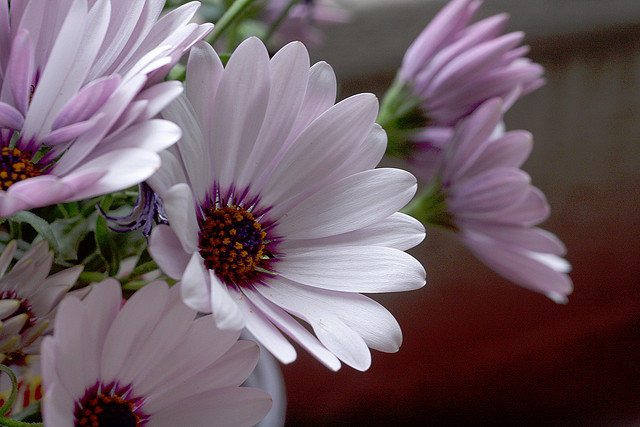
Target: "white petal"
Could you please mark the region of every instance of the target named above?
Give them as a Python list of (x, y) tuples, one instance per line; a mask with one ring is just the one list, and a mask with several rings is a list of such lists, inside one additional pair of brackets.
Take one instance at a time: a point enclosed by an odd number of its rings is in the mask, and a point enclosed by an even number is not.
[(283, 307), (297, 316), (312, 323), (321, 322), (327, 315), (336, 316), (347, 326), (351, 328), (359, 334), (370, 348), (386, 352), (396, 352), (402, 343), (402, 333), (396, 320), (384, 307), (375, 301), (361, 294), (330, 291), (309, 287), (279, 278), (269, 281), (269, 288), (256, 288), (264, 297), (278, 305)]
[[(280, 49), (274, 56), (270, 63), (270, 86), (269, 99), (263, 124), (256, 142), (247, 158), (238, 158), (249, 165), (258, 164), (268, 165), (281, 148), (288, 143), (289, 135), (299, 112), (308, 82), (309, 72), (309, 57), (305, 47), (299, 42), (293, 42)], [(256, 186), (256, 180), (263, 182), (259, 177), (262, 172), (261, 168), (243, 167), (241, 162), (237, 166), (239, 173), (237, 179), (238, 187), (244, 189), (251, 183), (257, 187), (254, 191), (260, 191), (259, 186)]]
[(398, 169), (375, 169), (356, 174), (343, 179), (331, 186), (316, 193), (287, 210), (277, 207), (268, 214), (280, 219), (275, 229), (276, 234), (293, 238), (311, 238), (324, 237), (352, 231), (372, 224), (393, 214), (410, 201), (415, 193), (417, 186), (415, 177), (409, 173)]
[[(190, 52), (187, 67), (185, 83), (185, 88), (186, 96), (191, 104), (202, 129), (202, 135), (204, 135), (204, 141), (209, 141), (211, 136), (211, 123), (213, 118), (213, 114), (212, 110), (216, 96), (217, 89), (224, 70), (221, 60), (210, 44), (205, 42), (199, 42), (194, 45)], [(198, 160), (208, 162), (208, 158)]]
[(292, 131), (292, 135), (297, 135), (314, 120), (329, 108), (334, 105), (337, 91), (337, 84), (335, 74), (329, 64), (321, 61), (313, 65), (309, 71), (309, 78), (304, 100), (299, 112), (295, 125)]
[(183, 135), (176, 147), (194, 193), (195, 198), (200, 201), (204, 200), (207, 191), (213, 183), (213, 179), (208, 150), (208, 144), (195, 111), (186, 97), (182, 95), (173, 102), (166, 108), (162, 112), (163, 117), (180, 125), (183, 130)]
[(181, 292), (182, 298), (186, 305), (200, 312), (205, 313), (211, 312), (211, 293), (210, 286), (207, 282), (208, 277), (208, 269), (204, 266), (202, 258), (198, 253), (193, 253), (185, 270), (182, 276), (181, 285)]
[(384, 292), (393, 292), (417, 289), (425, 285), (425, 272), (422, 266), (415, 258), (396, 248), (372, 247), (344, 247), (297, 251), (286, 254), (274, 264), (275, 270), (281, 275), (291, 280), (310, 286), (339, 291), (371, 293)]
[(287, 150), (282, 158), (277, 159), (277, 164), (271, 173), (267, 172), (265, 189), (261, 192), (263, 203), (269, 206), (276, 205), (280, 202), (311, 188), (332, 172), (332, 169), (340, 168), (345, 160), (349, 160), (371, 130), (378, 111), (377, 99), (372, 94), (359, 94), (346, 99), (325, 112), (302, 132)]
[(291, 363), (296, 360), (296, 351), (289, 341), (283, 336), (271, 322), (270, 317), (246, 298), (238, 299), (238, 304), (244, 315), (246, 329), (272, 354), (282, 363), (287, 364)]
[(236, 165), (245, 161), (247, 153), (256, 141), (264, 119), (269, 98), (269, 58), (265, 46), (257, 38), (251, 38), (244, 41), (236, 50), (228, 62), (218, 88), (213, 109), (211, 160), (215, 174), (225, 197), (234, 182), (234, 178), (237, 174)]
[(125, 304), (112, 324), (104, 341), (102, 353), (100, 370), (103, 382), (107, 384), (118, 379), (120, 373), (136, 353), (138, 343), (143, 341), (149, 335), (164, 312), (168, 291), (166, 284), (155, 282), (145, 286), (136, 292)]
[(148, 427), (174, 427), (180, 425), (187, 425), (191, 427), (250, 427), (254, 425), (266, 415), (271, 407), (272, 403), (271, 399), (267, 393), (261, 390), (244, 387), (234, 387), (205, 392), (181, 401), (176, 402), (155, 414), (148, 423)]
[[(287, 308), (287, 304), (280, 306), (272, 302), (271, 296), (267, 289), (259, 286), (260, 293), (252, 290), (247, 290), (246, 294), (256, 308), (274, 324), (287, 335), (297, 342), (319, 361), (333, 371), (337, 371), (341, 365), (338, 359), (314, 336), (295, 319), (289, 314), (282, 309)], [(275, 356), (279, 353), (271, 351)], [(268, 297), (261, 295), (264, 292)]]
[(406, 250), (416, 246), (425, 239), (425, 227), (417, 220), (410, 216), (397, 212), (382, 220), (368, 226), (349, 232), (323, 238), (298, 240), (289, 238), (278, 244), (278, 249), (286, 252), (292, 249), (312, 249), (339, 246), (378, 246), (389, 247), (401, 250)]
[(237, 298), (232, 298), (226, 285), (219, 280), (213, 270), (209, 270), (209, 274), (211, 293), (211, 311), (218, 328), (226, 330), (231, 329), (239, 330), (243, 328), (245, 323), (243, 315), (237, 304)]
[(183, 183), (179, 183), (170, 188), (163, 196), (163, 205), (169, 219), (170, 225), (180, 240), (184, 251), (188, 253), (192, 253), (198, 251), (199, 239), (199, 228), (195, 212), (195, 208), (191, 190), (187, 184)]
[(165, 273), (170, 277), (179, 281), (182, 277), (192, 255), (183, 251), (180, 241), (175, 233), (169, 226), (163, 225), (158, 225), (152, 232), (149, 242), (148, 249), (154, 260), (162, 270)]

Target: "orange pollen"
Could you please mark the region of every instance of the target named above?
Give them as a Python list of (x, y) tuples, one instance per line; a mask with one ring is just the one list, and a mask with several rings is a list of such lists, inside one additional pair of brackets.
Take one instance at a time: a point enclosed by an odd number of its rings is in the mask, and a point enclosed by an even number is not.
[(17, 148), (3, 147), (0, 151), (0, 190), (7, 190), (10, 186), (19, 181), (29, 178), (41, 175), (42, 174), (34, 165), (31, 161), (31, 154), (21, 151)]
[(265, 268), (267, 259), (265, 248), (266, 231), (262, 231), (262, 225), (256, 221), (253, 215), (242, 207), (234, 205), (217, 208), (209, 208), (204, 219), (200, 220), (200, 232), (199, 249), (207, 268), (215, 271), (216, 275), (229, 284), (242, 284), (250, 281), (257, 274), (256, 267)]

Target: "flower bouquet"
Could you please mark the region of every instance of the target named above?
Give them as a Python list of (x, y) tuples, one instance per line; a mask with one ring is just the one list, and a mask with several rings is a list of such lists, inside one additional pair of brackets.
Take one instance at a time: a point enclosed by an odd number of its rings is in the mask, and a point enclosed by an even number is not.
[[(406, 251), (423, 241), (426, 227), (440, 228), (464, 244), (483, 262), (513, 282), (564, 303), (572, 288), (564, 246), (554, 235), (536, 227), (550, 214), (545, 198), (520, 168), (532, 148), (532, 136), (526, 131), (508, 130), (502, 114), (520, 97), (543, 85), (543, 68), (527, 59), (520, 32), (504, 34), (505, 14), (472, 22), (481, 0), (453, 0), (443, 8), (408, 49), (395, 80), (381, 101), (367, 92), (336, 101), (337, 79), (329, 63), (311, 63), (306, 46), (322, 43), (322, 25), (348, 23), (349, 14), (330, 1), (208, 1), (204, 3), (156, 0), (0, 0), (0, 244), (0, 349), (3, 395), (0, 425), (95, 426), (275, 426), (284, 424), (283, 387), (278, 365), (296, 361), (295, 343), (332, 371), (345, 365), (363, 372), (371, 366), (371, 350), (398, 352), (403, 336), (394, 315), (365, 294), (410, 291), (425, 286), (425, 269)], [(384, 155), (406, 159), (409, 171), (377, 167)]]

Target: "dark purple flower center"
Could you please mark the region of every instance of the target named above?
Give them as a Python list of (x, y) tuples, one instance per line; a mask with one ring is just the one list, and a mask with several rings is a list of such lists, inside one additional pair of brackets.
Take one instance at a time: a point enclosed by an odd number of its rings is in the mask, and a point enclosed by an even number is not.
[(31, 160), (33, 154), (26, 152), (22, 152), (17, 148), (3, 147), (0, 151), (0, 190), (7, 190), (10, 186), (19, 181), (29, 178), (41, 175), (41, 173), (34, 165)]
[(24, 325), (20, 331), (21, 334), (27, 329), (35, 324), (38, 319), (36, 315), (34, 314), (31, 306), (29, 302), (26, 298), (22, 298), (18, 297), (16, 293), (12, 291), (2, 291), (0, 294), (0, 300), (19, 300), (19, 307), (9, 316), (1, 320), (6, 322), (9, 318), (23, 314), (26, 314), (28, 318)]
[(207, 268), (213, 270), (225, 283), (241, 285), (250, 281), (257, 273), (256, 268), (265, 268), (266, 259), (265, 242), (267, 234), (262, 229), (262, 225), (256, 221), (253, 215), (242, 207), (234, 205), (217, 208), (211, 208), (205, 213), (205, 217), (200, 220), (200, 230), (199, 249)]
[(122, 398), (121, 396), (115, 395), (96, 394), (95, 392), (88, 392), (77, 407), (74, 413), (75, 419), (75, 427), (142, 427), (141, 418), (135, 411), (133, 402)]

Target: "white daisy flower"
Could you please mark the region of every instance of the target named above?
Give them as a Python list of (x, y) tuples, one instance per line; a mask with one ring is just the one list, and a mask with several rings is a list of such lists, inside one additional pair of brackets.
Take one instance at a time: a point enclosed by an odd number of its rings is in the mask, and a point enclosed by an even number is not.
[(55, 320), (54, 335), (45, 338), (42, 345), (41, 360), (42, 381), (45, 392), (42, 409), (44, 424), (57, 427), (90, 426), (174, 427), (180, 425), (195, 427), (225, 426), (229, 427), (252, 426), (267, 414), (271, 406), (270, 396), (262, 390), (239, 386), (250, 374), (258, 361), (259, 351), (255, 342), (237, 340), (240, 332), (218, 330), (209, 315), (194, 320), (196, 312), (182, 304), (177, 287), (170, 290), (164, 282), (157, 281), (145, 286), (123, 305), (120, 285), (115, 279), (108, 279), (95, 286), (83, 302), (71, 295), (63, 300)]
[[(152, 233), (148, 250), (165, 273), (182, 281), (182, 295), (187, 305), (202, 312), (212, 312), (219, 327), (233, 329), (245, 327), (278, 359), (287, 364), (297, 357), (294, 348), (281, 333), (285, 333), (331, 369), (338, 370), (341, 361), (359, 370), (366, 370), (371, 364), (370, 348), (386, 352), (397, 352), (403, 336), (394, 317), (378, 303), (360, 293), (396, 292), (420, 288), (425, 282), (425, 271), (418, 261), (404, 252), (425, 238), (421, 223), (398, 212), (416, 192), (416, 180), (410, 173), (396, 169), (374, 169), (385, 151), (386, 134), (375, 122), (379, 102), (372, 94), (355, 95), (335, 105), (336, 83), (332, 68), (322, 62), (310, 67), (308, 53), (299, 41), (285, 46), (271, 60), (263, 43), (253, 37), (240, 44), (224, 69), (212, 47), (198, 43), (191, 52), (187, 68), (186, 94), (163, 111), (162, 116), (179, 124), (185, 132), (178, 144), (163, 155), (163, 168), (148, 181), (162, 199), (171, 226), (159, 225)], [(311, 334), (298, 320), (308, 323), (316, 334)]]

